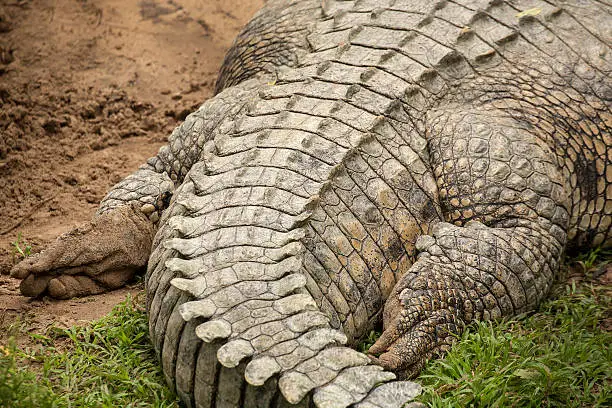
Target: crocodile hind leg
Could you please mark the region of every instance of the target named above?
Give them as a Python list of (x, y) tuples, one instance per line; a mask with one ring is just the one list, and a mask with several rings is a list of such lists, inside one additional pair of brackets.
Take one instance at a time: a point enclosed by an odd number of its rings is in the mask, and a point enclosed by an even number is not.
[(431, 120), (432, 135), (429, 144), (443, 210), (448, 223), (438, 223), (430, 235), (421, 236), (417, 241), (417, 248), (420, 252), (417, 261), (396, 285), (386, 305), (384, 334), (370, 350), (384, 367), (410, 376), (418, 373), (427, 359), (445, 352), (467, 322), (509, 316), (535, 308), (547, 293), (553, 281), (566, 242), (569, 214), (569, 206), (563, 172), (545, 141), (547, 137), (532, 126), (502, 115), (500, 111), (483, 107), (466, 112), (438, 112), (437, 120)]
[(219, 121), (241, 106), (234, 101), (242, 99), (257, 82), (251, 81), (228, 90), (205, 103), (182, 124), (175, 129), (169, 139), (169, 144), (161, 148), (156, 156), (150, 159), (140, 168), (113, 187), (102, 201), (96, 215), (91, 221), (58, 238), (48, 249), (17, 264), (11, 271), (12, 276), (22, 280), (20, 288), (23, 295), (35, 297), (44, 294), (61, 299), (100, 293), (120, 287), (139, 271), (145, 269), (150, 252), (151, 244), (161, 214), (167, 206), (177, 184), (181, 183), (185, 175), (198, 159), (203, 145), (209, 140)]
[(146, 207), (133, 202), (128, 205), (121, 206), (95, 216), (93, 220), (62, 235), (45, 250), (25, 259), (14, 267), (11, 271), (12, 276), (21, 280), (20, 289), (23, 295), (33, 297), (45, 294), (55, 298), (62, 299), (101, 293), (121, 287), (138, 272), (144, 270), (155, 231), (154, 224), (148, 217), (151, 213)]

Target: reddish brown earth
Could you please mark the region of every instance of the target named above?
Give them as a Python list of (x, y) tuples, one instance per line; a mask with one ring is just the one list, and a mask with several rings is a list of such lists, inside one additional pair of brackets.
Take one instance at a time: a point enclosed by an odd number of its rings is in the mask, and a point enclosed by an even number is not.
[(70, 325), (81, 320), (87, 321), (104, 315), (129, 292), (139, 291), (138, 285), (108, 294), (70, 301), (28, 300), (19, 295), (18, 282), (8, 276), (10, 268), (19, 257), (11, 244), (20, 235), (36, 253), (57, 236), (90, 219), (107, 190), (157, 151), (175, 126), (190, 112), (211, 96), (216, 74), (226, 50), (241, 27), (263, 4), (264, 0), (2, 0), (0, 5), (0, 330), (19, 318), (33, 330), (42, 330), (52, 324)]

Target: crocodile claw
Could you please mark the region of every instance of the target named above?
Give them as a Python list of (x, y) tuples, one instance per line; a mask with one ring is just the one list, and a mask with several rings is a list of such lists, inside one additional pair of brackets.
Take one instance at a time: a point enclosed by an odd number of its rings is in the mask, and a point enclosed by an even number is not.
[(27, 258), (13, 267), (10, 275), (21, 280), (20, 289), (23, 295), (33, 297), (47, 294), (54, 298), (63, 299), (100, 293), (123, 286), (136, 272), (146, 266), (154, 233), (153, 223), (134, 205), (117, 208), (96, 216), (93, 220), (61, 236), (44, 251)]
[(424, 285), (420, 278), (413, 279), (409, 282), (406, 276), (396, 286), (385, 307), (385, 330), (375, 344), (370, 347), (369, 352), (373, 361), (390, 371), (396, 372), (399, 378), (404, 379), (417, 377), (429, 359), (443, 355), (450, 347), (462, 330), (463, 325), (456, 302), (451, 298), (441, 299), (440, 291), (424, 289)]
[(383, 336), (370, 348), (369, 353), (380, 356), (371, 358), (387, 370), (396, 372), (399, 378), (407, 379), (416, 377), (424, 367), (426, 362), (433, 357), (442, 355), (449, 347), (455, 334), (451, 328), (448, 319), (449, 311), (439, 311), (434, 313), (428, 318), (409, 329), (403, 331), (398, 335)]

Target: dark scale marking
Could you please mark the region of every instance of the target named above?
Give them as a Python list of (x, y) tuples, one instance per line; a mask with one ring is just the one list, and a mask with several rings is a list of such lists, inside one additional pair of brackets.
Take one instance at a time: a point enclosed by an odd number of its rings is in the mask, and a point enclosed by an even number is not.
[(596, 166), (596, 162), (593, 160), (590, 161), (580, 155), (574, 164), (574, 169), (577, 179), (577, 186), (580, 190), (581, 194), (581, 201), (590, 201), (595, 199), (598, 197), (597, 190), (597, 182), (599, 175)]

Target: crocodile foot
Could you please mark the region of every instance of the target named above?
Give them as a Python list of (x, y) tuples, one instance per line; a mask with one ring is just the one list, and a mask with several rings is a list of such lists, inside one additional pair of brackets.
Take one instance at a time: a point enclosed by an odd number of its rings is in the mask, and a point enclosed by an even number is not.
[(369, 352), (372, 359), (387, 370), (396, 372), (399, 378), (408, 379), (416, 377), (424, 367), (429, 359), (443, 355), (449, 348), (463, 329), (463, 323), (457, 301), (459, 297), (453, 287), (435, 287), (440, 281), (422, 276), (416, 277), (412, 274), (406, 274), (396, 285), (385, 306), (384, 319), (384, 332), (375, 344), (370, 347)]
[(123, 286), (137, 272), (146, 266), (155, 230), (152, 222), (142, 213), (137, 205), (126, 205), (96, 216), (93, 220), (61, 236), (47, 249), (23, 260), (11, 269), (11, 276), (22, 280), (19, 288), (24, 296), (35, 297), (45, 294), (55, 298), (62, 299), (101, 293)]

